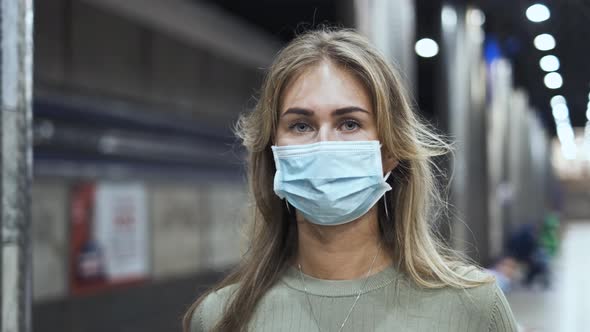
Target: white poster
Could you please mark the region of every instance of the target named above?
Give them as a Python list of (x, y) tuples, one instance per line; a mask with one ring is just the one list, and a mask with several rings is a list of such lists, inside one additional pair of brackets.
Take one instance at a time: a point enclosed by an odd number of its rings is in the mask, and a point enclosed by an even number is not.
[(148, 228), (146, 198), (146, 192), (144, 186), (138, 183), (99, 182), (96, 188), (94, 230), (95, 239), (103, 251), (106, 278), (111, 281), (122, 281), (148, 277), (149, 271)]

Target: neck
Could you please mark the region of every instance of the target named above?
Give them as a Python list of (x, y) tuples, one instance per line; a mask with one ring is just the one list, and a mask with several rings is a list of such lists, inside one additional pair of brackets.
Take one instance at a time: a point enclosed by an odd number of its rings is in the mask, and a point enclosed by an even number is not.
[(375, 257), (372, 273), (376, 273), (392, 263), (385, 249), (380, 247), (380, 239), (376, 206), (366, 214), (360, 218), (345, 224), (334, 226), (322, 226), (313, 224), (303, 219), (298, 212), (297, 214), (298, 232), (298, 250), (295, 264), (300, 264), (304, 273), (316, 278), (334, 280), (349, 280), (362, 278), (366, 276)]

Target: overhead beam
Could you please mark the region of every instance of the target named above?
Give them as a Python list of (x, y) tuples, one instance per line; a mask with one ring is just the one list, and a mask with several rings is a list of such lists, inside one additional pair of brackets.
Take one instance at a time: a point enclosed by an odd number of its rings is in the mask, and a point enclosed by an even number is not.
[(276, 39), (251, 25), (215, 7), (198, 1), (176, 0), (124, 0), (81, 0), (96, 6), (106, 9), (155, 29), (166, 33), (193, 45), (207, 49), (217, 54), (250, 67), (265, 67), (269, 65), (280, 47), (280, 42)]

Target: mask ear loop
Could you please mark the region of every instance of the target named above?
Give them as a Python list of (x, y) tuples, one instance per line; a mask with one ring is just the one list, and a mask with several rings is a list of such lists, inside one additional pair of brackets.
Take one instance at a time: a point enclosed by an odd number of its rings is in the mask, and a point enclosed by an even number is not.
[(389, 215), (387, 204), (387, 200), (386, 195), (387, 197), (387, 192), (386, 192), (383, 197), (384, 202), (384, 206), (386, 217), (386, 219), (389, 221), (390, 220)]
[[(388, 210), (387, 199), (387, 193), (389, 192), (385, 192), (383, 196), (384, 203), (384, 207), (386, 216), (386, 218), (389, 222), (390, 219)], [(384, 181), (387, 181), (391, 173), (391, 171), (387, 173), (384, 178)]]
[(290, 216), (291, 214), (292, 216), (292, 213), (290, 209), (289, 204), (286, 198), (284, 199), (287, 209), (287, 210)]

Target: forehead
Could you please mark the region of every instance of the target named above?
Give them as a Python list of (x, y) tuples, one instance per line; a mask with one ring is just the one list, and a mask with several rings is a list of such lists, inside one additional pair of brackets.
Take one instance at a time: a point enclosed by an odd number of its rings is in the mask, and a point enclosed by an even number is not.
[(350, 71), (329, 62), (322, 62), (305, 70), (292, 81), (287, 87), (283, 95), (281, 106), (281, 113), (292, 107), (300, 107), (320, 111), (353, 106), (362, 108), (372, 113), (371, 103), (371, 99), (367, 90), (361, 80)]

